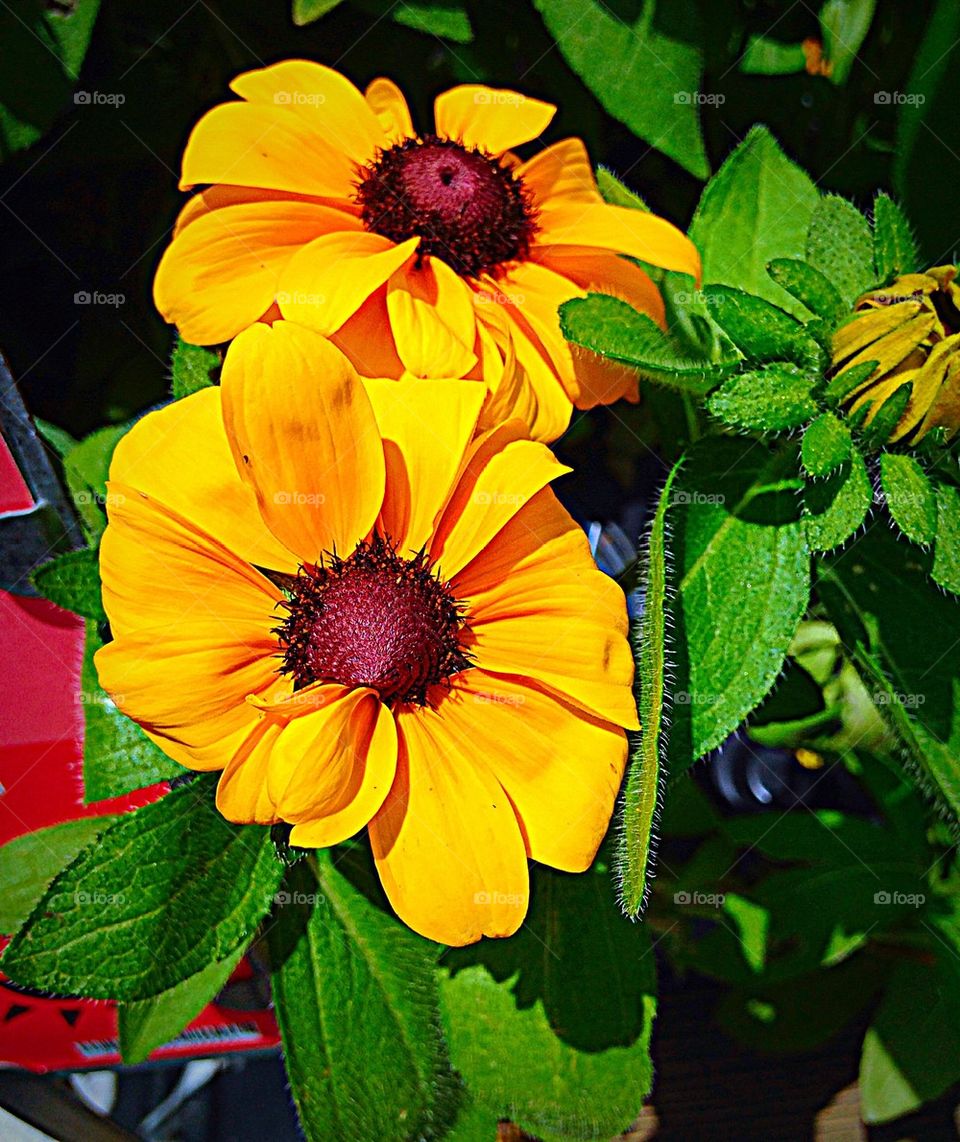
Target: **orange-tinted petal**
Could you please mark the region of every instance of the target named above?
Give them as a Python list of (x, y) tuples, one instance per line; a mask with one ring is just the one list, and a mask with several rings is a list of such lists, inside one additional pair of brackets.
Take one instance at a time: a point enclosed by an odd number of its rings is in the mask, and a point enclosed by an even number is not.
[(535, 240), (537, 246), (568, 245), (583, 247), (591, 246), (631, 256), (663, 268), (687, 273), (699, 280), (700, 260), (695, 246), (682, 232), (666, 220), (647, 212), (600, 203), (561, 202), (543, 206), (538, 216), (538, 230)]
[(587, 151), (582, 141), (576, 138), (569, 138), (555, 143), (515, 169), (515, 175), (532, 194), (537, 205), (550, 201), (594, 203), (602, 201)]
[(471, 440), (485, 395), (483, 385), (473, 381), (364, 379), (383, 440), (387, 474), (381, 518), (381, 530), (390, 537), (403, 555), (421, 549), (432, 535), (436, 517), (450, 493)]
[(416, 135), (407, 103), (398, 86), (389, 79), (381, 77), (373, 80), (366, 89), (365, 98), (378, 119), (382, 129), (391, 143), (396, 143)]
[(574, 282), (549, 268), (531, 261), (512, 266), (509, 277), (509, 304), (522, 318), (534, 333), (547, 354), (554, 369), (569, 395), (576, 396), (576, 386), (571, 350), (560, 329), (559, 307), (571, 299), (584, 296), (584, 291)]
[(283, 316), (324, 334), (332, 334), (362, 306), (364, 302), (415, 254), (420, 239), (415, 237), (397, 245), (380, 235), (364, 231), (333, 233), (317, 239), (294, 254), (283, 273), (278, 299)]
[(281, 272), (298, 250), (328, 231), (358, 231), (360, 224), (353, 215), (311, 202), (269, 200), (227, 206), (198, 215), (179, 231), (161, 259), (154, 285), (154, 301), (165, 319), (177, 325), (186, 340), (195, 344), (213, 344), (228, 340), (260, 318), (275, 300)]
[(239, 75), (229, 84), (236, 93), (252, 103), (297, 115), (309, 131), (319, 133), (353, 164), (366, 164), (386, 141), (385, 134), (376, 115), (358, 89), (340, 72), (312, 61), (293, 59)]
[(560, 464), (544, 445), (523, 438), (525, 428), (517, 421), (512, 421), (480, 437), (472, 447), (455, 489), (443, 512), (430, 547), (431, 558), (442, 567), (443, 574), (448, 578), (453, 576), (490, 543), (503, 526), (547, 483), (570, 469)]
[(506, 89), (495, 89), (474, 83), (455, 87), (438, 96), (434, 105), (436, 131), (438, 135), (458, 141), (469, 148), (477, 148), (496, 156), (537, 138), (548, 126), (556, 111), (555, 106)]
[(262, 718), (248, 734), (242, 745), (234, 753), (219, 779), (216, 797), (217, 808), (226, 819), (236, 823), (270, 824), (281, 820), (268, 793), (267, 776), (272, 749), (282, 729), (282, 723)]
[(399, 754), (395, 783), (385, 803), (369, 827), (372, 849), (383, 886), (394, 909), (405, 923), (428, 938), (457, 947), (478, 940), (482, 935), (507, 936), (516, 931), (527, 912), (529, 884), (524, 842), (510, 801), (484, 761), (477, 758), (473, 744), (449, 725), (438, 712), (426, 707), (398, 712)]
[(537, 248), (535, 254), (536, 260), (554, 272), (572, 281), (585, 291), (606, 293), (625, 301), (639, 311), (649, 315), (663, 327), (665, 319), (663, 299), (656, 285), (645, 271), (627, 259), (612, 253), (586, 247), (559, 246)]
[(390, 332), (390, 322), (386, 304), (386, 286), (380, 286), (360, 307), (330, 338), (333, 342), (348, 358), (360, 374), (366, 377), (383, 377), (400, 378), (404, 372), (404, 365), (397, 354), (394, 340)]
[(515, 679), (498, 677), (475, 668), (454, 679), (450, 694), (440, 705), (439, 714), (452, 737), (469, 744), (474, 756), (484, 759), (507, 794), (519, 819), (530, 857), (563, 871), (578, 872), (588, 868), (607, 830), (624, 770), (627, 753), (626, 733), (616, 726), (582, 714), (579, 710)]
[(346, 152), (308, 124), (302, 117), (286, 107), (233, 101), (215, 107), (204, 115), (193, 129), (184, 152), (180, 188), (185, 189), (204, 184), (227, 184), (298, 193), (317, 197), (350, 198), (356, 176), (356, 165)]
[(238, 471), (253, 487), (262, 517), (278, 539), (303, 560), (314, 562), (326, 551), (350, 552), (369, 532), (381, 507), (384, 489), (383, 448), (370, 402), (350, 363), (327, 339), (288, 322), (280, 321), (271, 326), (255, 325), (236, 338), (227, 353), (222, 376), (224, 419)]
[(525, 319), (521, 311), (514, 309), (510, 311), (513, 339), (516, 355), (536, 404), (536, 415), (530, 426), (530, 434), (534, 439), (548, 442), (556, 439), (566, 431), (572, 414), (572, 399), (577, 393), (574, 380), (567, 379), (571, 392), (567, 391), (558, 376), (551, 357)]
[(418, 377), (462, 377), (468, 374), (477, 361), (473, 348), (476, 338), (476, 322), (471, 290), (463, 280), (439, 258), (425, 258), (419, 268), (411, 262), (398, 269), (388, 280), (386, 299), (390, 322), (398, 354), (406, 370)]
[(279, 543), (263, 522), (252, 490), (238, 475), (223, 424), (220, 388), (212, 386), (149, 414), (136, 423), (117, 445), (110, 467), (111, 480), (123, 482), (165, 505), (234, 553), (242, 562), (289, 573), (297, 570), (297, 563), (288, 550)]

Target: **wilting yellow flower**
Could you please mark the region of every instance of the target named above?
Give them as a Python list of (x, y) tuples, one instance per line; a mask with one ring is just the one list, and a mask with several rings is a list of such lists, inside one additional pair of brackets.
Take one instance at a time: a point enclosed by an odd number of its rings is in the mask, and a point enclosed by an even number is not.
[(836, 332), (833, 342), (833, 366), (838, 373), (873, 360), (878, 363), (871, 375), (848, 394), (850, 413), (869, 405), (865, 423), (870, 423), (888, 399), (904, 384), (912, 385), (908, 403), (890, 438), (891, 442), (909, 437), (914, 444), (933, 428), (943, 426), (951, 437), (960, 427), (960, 290), (955, 281), (957, 270), (955, 266), (939, 266), (926, 272), (903, 275), (890, 286), (865, 293), (857, 302), (854, 317)]
[(207, 186), (185, 206), (156, 276), (157, 308), (191, 343), (223, 343), (265, 315), (279, 315), (332, 337), (365, 376), (465, 377), (484, 381), (491, 393), (484, 424), (519, 415), (538, 439), (553, 440), (566, 428), (572, 409), (636, 395), (636, 373), (571, 347), (561, 335), (557, 307), (589, 289), (615, 294), (662, 322), (663, 301), (648, 275), (620, 254), (697, 276), (698, 252), (678, 229), (655, 215), (603, 203), (582, 141), (566, 138), (523, 163), (512, 150), (539, 137), (554, 116), (554, 106), (514, 92), (470, 84), (453, 88), (436, 98), (434, 134), (417, 134), (401, 91), (388, 79), (377, 79), (362, 93), (341, 74), (315, 63), (293, 60), (241, 75), (230, 86), (241, 99), (212, 108), (193, 129), (184, 154), (181, 187)]
[(315, 848), (336, 844), (367, 826), (382, 883), (398, 914), (418, 932), (453, 945), (515, 931), (528, 909), (528, 857), (570, 872), (587, 868), (608, 825), (626, 758), (625, 729), (637, 726), (624, 594), (593, 565), (585, 537), (547, 485), (566, 469), (515, 420), (474, 438), (484, 389), (465, 381), (360, 380), (344, 355), (318, 334), (282, 321), (242, 332), (227, 352), (222, 383), (144, 417), (119, 444), (111, 466), (109, 520), (101, 550), (104, 603), (115, 639), (96, 656), (101, 682), (118, 704), (176, 761), (193, 770), (222, 771), (216, 803), (232, 822), (292, 823), (291, 843)]

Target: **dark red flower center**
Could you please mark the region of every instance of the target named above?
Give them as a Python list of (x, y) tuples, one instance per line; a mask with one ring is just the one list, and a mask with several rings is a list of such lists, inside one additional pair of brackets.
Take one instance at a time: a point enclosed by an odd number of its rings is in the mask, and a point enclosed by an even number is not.
[(496, 270), (502, 263), (525, 256), (536, 228), (529, 199), (521, 181), (496, 159), (448, 139), (428, 135), (422, 139), (408, 139), (381, 152), (376, 161), (362, 171), (356, 197), (362, 209), (362, 220), (367, 229), (399, 243), (419, 236), (418, 256), (439, 256), (458, 273), (469, 277)]
[(346, 560), (333, 555), (318, 565), (302, 565), (297, 576), (283, 582), (289, 596), (280, 604), (288, 613), (276, 629), (282, 652), (282, 671), (292, 676), (296, 690), (319, 680), (375, 688), (386, 703), (403, 702), (426, 704), (428, 688), (471, 665), (461, 646), (460, 635), (465, 623), (463, 610), (436, 574), (423, 551), (410, 560), (399, 556), (388, 541), (378, 536), (370, 543), (361, 543)]

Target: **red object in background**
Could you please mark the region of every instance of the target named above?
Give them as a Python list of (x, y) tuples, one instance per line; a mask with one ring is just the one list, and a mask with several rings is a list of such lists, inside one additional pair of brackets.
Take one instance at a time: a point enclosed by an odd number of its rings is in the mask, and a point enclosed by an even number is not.
[[(0, 660), (6, 664), (4, 685), (0, 690), (0, 844), (32, 831), (68, 820), (120, 812), (148, 803), (167, 791), (163, 784), (122, 798), (85, 805), (83, 801), (82, 770), (84, 719), (79, 695), (84, 636), (84, 621), (47, 601), (0, 589)], [(0, 981), (0, 1065), (39, 1071), (101, 1067), (118, 1063), (116, 1010), (114, 1003), (44, 997)], [(177, 1059), (278, 1046), (279, 1036), (272, 1014), (264, 1009), (240, 1010), (209, 1004), (174, 1041), (153, 1052), (151, 1059)], [(4, 439), (0, 436), (0, 522), (32, 510), (35, 501)], [(254, 975), (249, 963), (242, 961), (227, 988)]]

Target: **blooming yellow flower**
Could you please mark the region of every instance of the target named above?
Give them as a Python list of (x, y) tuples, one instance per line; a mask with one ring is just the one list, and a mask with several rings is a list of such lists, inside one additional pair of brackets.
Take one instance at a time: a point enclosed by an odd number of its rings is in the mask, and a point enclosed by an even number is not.
[(624, 766), (626, 728), (637, 727), (624, 595), (593, 565), (585, 537), (547, 485), (566, 469), (515, 420), (476, 436), (484, 389), (463, 380), (360, 380), (346, 358), (324, 337), (283, 321), (241, 332), (227, 353), (222, 382), (144, 417), (119, 443), (111, 467), (108, 523), (101, 550), (104, 603), (115, 639), (96, 656), (101, 681), (118, 705), (179, 763), (193, 770), (221, 771), (216, 803), (233, 822), (289, 822), (293, 845), (323, 848), (367, 828), (383, 885), (398, 914), (415, 930), (451, 945), (514, 932), (528, 909), (528, 857), (570, 872), (587, 868), (607, 827)]
[(939, 266), (925, 272), (902, 275), (891, 286), (866, 293), (857, 301), (853, 318), (839, 329), (833, 339), (833, 367), (839, 373), (874, 360), (878, 364), (869, 377), (847, 394), (850, 413), (869, 405), (864, 423), (869, 424), (883, 406), (904, 384), (911, 384), (910, 400), (889, 439), (894, 442), (908, 437), (915, 444), (934, 427), (945, 427), (950, 437), (960, 428), (960, 289), (955, 280), (958, 270), (953, 266)]
[(364, 376), (473, 378), (485, 382), (490, 393), (484, 425), (519, 414), (537, 439), (554, 440), (566, 427), (572, 410), (637, 394), (634, 372), (571, 347), (560, 334), (558, 305), (590, 289), (615, 294), (662, 322), (663, 301), (648, 275), (620, 254), (697, 276), (698, 252), (681, 232), (658, 216), (603, 203), (582, 141), (564, 139), (524, 162), (511, 152), (541, 135), (555, 114), (554, 106), (514, 92), (473, 85), (455, 87), (436, 98), (434, 134), (416, 134), (404, 96), (389, 79), (377, 79), (362, 93), (341, 74), (312, 62), (292, 60), (241, 75), (230, 86), (241, 99), (212, 108), (193, 129), (183, 157), (181, 188), (204, 187), (183, 209), (154, 283), (156, 305), (190, 343), (223, 343), (262, 317), (280, 315), (332, 337)]

